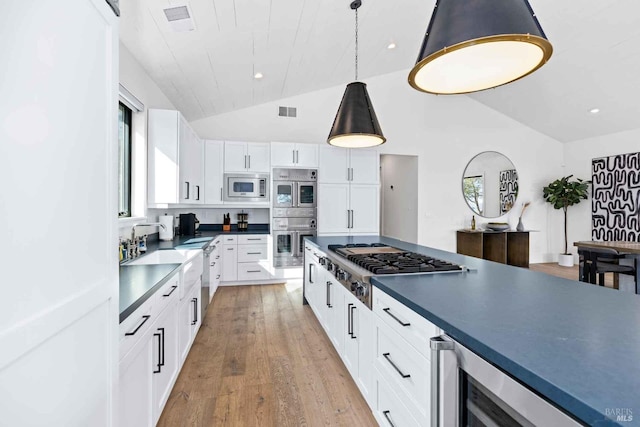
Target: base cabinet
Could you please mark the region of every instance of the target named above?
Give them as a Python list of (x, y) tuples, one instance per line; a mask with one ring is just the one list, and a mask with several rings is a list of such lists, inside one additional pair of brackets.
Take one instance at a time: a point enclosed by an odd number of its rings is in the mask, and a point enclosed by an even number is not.
[(201, 322), (201, 310), (200, 299), (201, 297), (200, 286), (196, 286), (191, 291), (179, 304), (178, 322), (179, 352), (179, 360), (183, 364), (188, 354)]
[(151, 334), (147, 334), (135, 348), (119, 362), (119, 379), (118, 408), (119, 413), (117, 425), (121, 427), (149, 427), (154, 425), (153, 411), (152, 360), (153, 355)]
[(152, 343), (153, 351), (152, 367), (153, 371), (152, 381), (153, 385), (153, 414), (154, 424), (157, 422), (167, 401), (176, 379), (181, 365), (178, 354), (178, 345), (177, 310), (176, 300), (172, 301), (160, 317), (152, 327), (153, 335)]

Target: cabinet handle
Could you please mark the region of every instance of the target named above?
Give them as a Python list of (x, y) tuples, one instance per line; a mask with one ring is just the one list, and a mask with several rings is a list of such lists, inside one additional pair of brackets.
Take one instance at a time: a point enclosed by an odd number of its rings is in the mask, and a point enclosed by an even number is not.
[(390, 353), (384, 353), (383, 355), (388, 362), (389, 362), (402, 378), (410, 378), (410, 374), (404, 374), (393, 362), (390, 358)]
[(163, 297), (168, 297), (176, 290), (178, 286), (175, 285), (171, 287), (171, 291), (166, 294), (163, 295)]
[(220, 275), (217, 275), (216, 278), (216, 280), (220, 278)]
[(252, 156), (248, 155), (248, 169), (251, 169), (251, 157)]
[(299, 152), (298, 150), (294, 150), (296, 151), (296, 163), (299, 163)]
[(185, 199), (189, 199), (190, 187), (190, 186), (189, 182), (185, 181), (186, 187), (186, 195)]
[(194, 319), (191, 323), (191, 325), (196, 325), (198, 320), (197, 315), (197, 305), (198, 299), (193, 297), (191, 301), (194, 303)]
[(227, 248), (228, 251), (232, 251), (236, 248)]
[(296, 164), (294, 163), (296, 163), (296, 159), (295, 155), (296, 151), (294, 150), (292, 150), (292, 163)]
[(390, 308), (386, 308), (382, 310), (386, 313), (399, 323), (404, 327), (410, 326), (410, 323), (408, 322), (404, 322), (390, 312)]
[(348, 333), (351, 337), (353, 336), (352, 325), (351, 308), (353, 305), (354, 304), (350, 303), (349, 302), (347, 311), (348, 329)]
[(395, 426), (391, 419), (389, 415), (391, 411), (387, 410), (382, 412), (387, 421), (391, 427), (395, 427)]
[(314, 282), (312, 278), (312, 267), (314, 267), (314, 265), (310, 263), (309, 266), (309, 281), (312, 285)]
[(244, 168), (247, 169), (247, 155), (244, 155)]
[(330, 300), (331, 300), (330, 289), (332, 283), (329, 281), (326, 282), (327, 288), (327, 300), (326, 304), (328, 308), (332, 308), (332, 306)]
[(200, 186), (198, 185), (196, 185), (197, 194), (196, 199), (198, 202), (200, 199)]
[(351, 304), (354, 305), (350, 308), (350, 312), (349, 315), (351, 319), (351, 338), (353, 339), (357, 339), (356, 335), (355, 337), (354, 326), (354, 319), (353, 314), (357, 307), (356, 308), (355, 304)]
[(223, 189), (221, 186), (220, 191), (220, 201), (222, 201), (223, 197)]
[(347, 227), (348, 229), (351, 228), (350, 223), (350, 210), (347, 210)]
[(164, 366), (165, 364), (165, 328), (157, 328), (159, 329), (157, 330), (161, 332), (161, 348), (162, 352), (160, 353), (159, 362), (159, 366)]
[(260, 270), (248, 270), (245, 272), (250, 273), (259, 273), (262, 271)]
[(143, 321), (136, 327), (134, 331), (125, 333), (125, 336), (131, 336), (135, 335), (138, 331), (146, 322), (151, 316), (149, 315), (142, 315)]
[(158, 333), (154, 333), (153, 335), (154, 337), (158, 337), (158, 363), (156, 364), (157, 370), (154, 369), (153, 371), (154, 375), (156, 373), (160, 373), (161, 371), (160, 357), (162, 349), (161, 335)]
[(246, 254), (251, 255), (262, 255), (262, 252), (249, 252)]
[(248, 241), (260, 241), (263, 239), (261, 238), (247, 238)]

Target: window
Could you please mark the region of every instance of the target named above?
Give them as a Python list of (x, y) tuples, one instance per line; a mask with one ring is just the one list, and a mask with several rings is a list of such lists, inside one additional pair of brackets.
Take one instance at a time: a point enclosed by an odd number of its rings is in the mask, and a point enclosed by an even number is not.
[(477, 214), (482, 216), (484, 212), (484, 181), (483, 176), (470, 176), (468, 177), (463, 177), (463, 194), (470, 208)]
[(118, 182), (119, 188), (119, 212), (118, 217), (121, 218), (131, 217), (131, 159), (132, 155), (131, 132), (131, 126), (132, 110), (120, 102), (118, 119), (119, 125), (118, 132), (119, 154), (119, 163), (118, 172), (119, 178)]

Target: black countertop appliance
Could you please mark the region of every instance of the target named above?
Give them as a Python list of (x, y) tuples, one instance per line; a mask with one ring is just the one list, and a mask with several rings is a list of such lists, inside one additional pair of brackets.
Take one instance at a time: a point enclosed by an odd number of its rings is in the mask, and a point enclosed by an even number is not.
[(179, 235), (195, 235), (199, 224), (199, 221), (196, 216), (192, 213), (185, 214), (179, 214)]

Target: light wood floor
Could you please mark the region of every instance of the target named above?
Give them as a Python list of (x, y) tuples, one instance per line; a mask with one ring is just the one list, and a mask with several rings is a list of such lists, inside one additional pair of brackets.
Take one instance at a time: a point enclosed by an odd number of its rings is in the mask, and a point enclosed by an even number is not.
[[(572, 267), (564, 267), (560, 266), (556, 263), (541, 263), (537, 264), (530, 264), (530, 269), (534, 271), (538, 271), (555, 276), (569, 279), (574, 280), (578, 280), (579, 274), (579, 268), (576, 264)], [(605, 274), (605, 286), (609, 287), (613, 287), (613, 274)]]
[(331, 425), (342, 426), (372, 426), (377, 425), (366, 403), (308, 305), (302, 306), (302, 290), (300, 282), (291, 282), (284, 285), (222, 287), (218, 289), (159, 421), (158, 426), (308, 426)]

